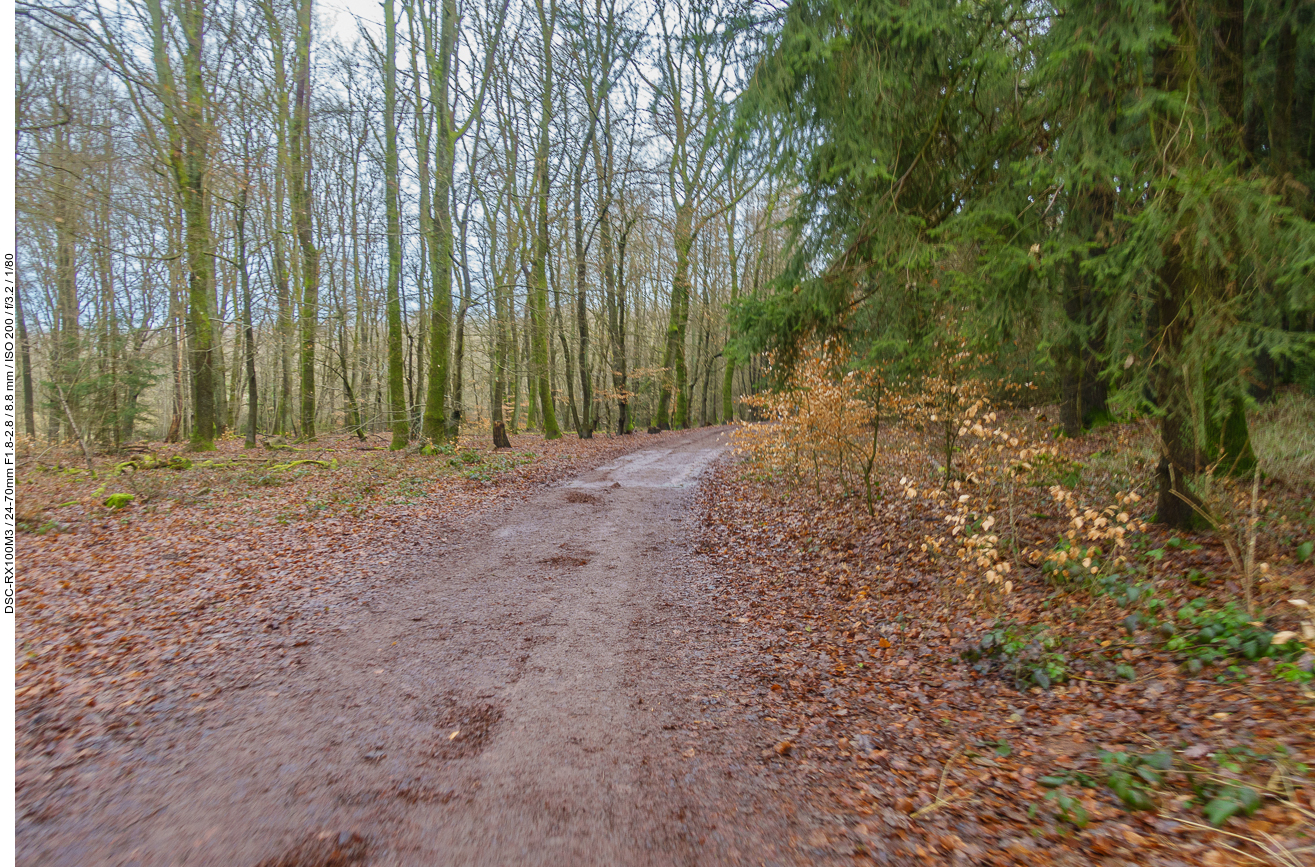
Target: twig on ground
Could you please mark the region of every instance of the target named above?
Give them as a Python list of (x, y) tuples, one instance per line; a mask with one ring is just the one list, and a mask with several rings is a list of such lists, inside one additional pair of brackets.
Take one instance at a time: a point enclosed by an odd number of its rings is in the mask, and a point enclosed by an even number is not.
[(948, 798), (942, 798), (942, 793), (944, 789), (947, 775), (950, 768), (964, 750), (964, 746), (960, 746), (946, 762), (941, 775), (936, 795), (931, 803), (923, 807), (911, 814), (912, 818), (919, 818), (966, 796), (970, 793), (965, 790), (953, 794)]

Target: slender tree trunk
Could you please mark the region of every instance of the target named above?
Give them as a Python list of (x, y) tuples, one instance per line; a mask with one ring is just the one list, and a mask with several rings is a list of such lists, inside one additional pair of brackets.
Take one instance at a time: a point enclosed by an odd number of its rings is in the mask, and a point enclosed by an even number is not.
[(580, 419), (576, 406), (574, 388), (574, 378), (575, 374), (573, 360), (562, 311), (561, 298), (561, 274), (554, 268), (554, 278), (552, 288), (554, 307), (553, 319), (563, 354), (563, 362), (565, 366), (565, 378), (567, 394), (567, 406), (571, 415), (573, 427), (580, 431)]
[(527, 297), (525, 314), (522, 327), (523, 339), (521, 349), (521, 364), (525, 379), (527, 405), (526, 418), (526, 426), (528, 430), (540, 430), (540, 405), (537, 387), (538, 377), (533, 350), (535, 326), (531, 299)]
[[(741, 250), (737, 248), (735, 240), (737, 208), (733, 207), (728, 210), (726, 217), (727, 245), (731, 285), (731, 301), (732, 305), (738, 300), (740, 290), (739, 265)], [(722, 383), (721, 408), (721, 420), (725, 423), (734, 423), (733, 387), (735, 368), (735, 362), (732, 353), (723, 348), (723, 357), (724, 371)]]
[(25, 434), (34, 440), (36, 435), (34, 390), (31, 363), (31, 353), (23, 306), (21, 284), (15, 284), (15, 310), (17, 322), (17, 333), (19, 341), (19, 358), (22, 368), (21, 380), (22, 384), (24, 426)]
[[(493, 355), (491, 367), (491, 403), (490, 407), (493, 443), (495, 448), (510, 448), (511, 444), (508, 435), (504, 406), (505, 402), (511, 339), (509, 339), (511, 298), (504, 285), (512, 272), (509, 262), (502, 272), (496, 274), (494, 288)], [(493, 239), (491, 259), (497, 253), (496, 234)], [(510, 248), (506, 257), (510, 260)], [(513, 426), (515, 416), (513, 411)]]
[[(422, 39), (418, 38), (415, 27), (416, 0), (407, 0), (408, 25), (411, 41), (410, 61), (414, 87), (414, 124), (419, 194), (418, 227), (419, 254), (416, 261), (417, 285), (417, 343), (414, 356), (419, 362), (408, 378), (411, 435), (422, 429), (421, 403), (414, 396), (426, 392), (426, 371), (424, 362), (429, 352), (431, 305), (434, 287), (429, 279), (433, 258), (430, 246), (434, 237), (431, 158), (432, 154), (431, 115), (425, 113), (424, 84), (418, 61)], [(424, 50), (431, 55), (431, 41), (424, 42)], [(428, 41), (430, 31), (422, 26), (422, 32)], [(434, 84), (429, 81), (430, 93), (434, 93)], [(427, 63), (427, 68), (432, 71), (433, 65)]]
[[(222, 436), (229, 424), (228, 377), (226, 360), (223, 349), (226, 327), (223, 322), (229, 318), (227, 306), (231, 288), (232, 276), (229, 269), (220, 270), (216, 265), (216, 274), (212, 284), (216, 291), (216, 297), (212, 297), (212, 308), (215, 312), (214, 320), (216, 324), (214, 334), (212, 356), (214, 389), (215, 421), (214, 433), (216, 437)], [(207, 213), (207, 222), (213, 225), (212, 213)], [(211, 211), (209, 199), (207, 195), (207, 212)]]
[(276, 395), (272, 430), (275, 435), (283, 435), (289, 432), (292, 394), (292, 312), (290, 277), (285, 256), (283, 232), (281, 226), (282, 215), (281, 170), (277, 170), (279, 178), (276, 182), (275, 206), (276, 224), (273, 229), (273, 275), (277, 307), (275, 328), (278, 357), (278, 390)]
[(626, 377), (625, 336), (621, 325), (623, 312), (618, 302), (616, 265), (610, 215), (605, 210), (600, 219), (600, 247), (602, 255), (602, 272), (610, 354), (611, 381), (618, 407), (618, 424), (616, 431), (618, 435), (626, 433), (626, 411), (628, 403), (625, 391), (627, 386)]
[(171, 272), (169, 283), (170, 310), (169, 315), (169, 330), (172, 344), (170, 355), (172, 378), (172, 386), (171, 417), (164, 440), (170, 443), (177, 442), (181, 439), (185, 406), (185, 378), (183, 360), (183, 354), (185, 342), (185, 329), (183, 325), (182, 302), (177, 288), (178, 282)]
[(292, 310), (292, 290), (287, 256), (285, 226), (286, 180), (289, 173), (289, 154), (288, 131), (290, 114), (283, 30), (277, 14), (270, 0), (264, 0), (261, 5), (269, 34), (274, 85), (273, 96), (275, 103), (273, 122), (275, 134), (274, 189), (271, 215), (273, 222), (269, 229), (272, 241), (272, 273), (276, 302), (276, 319), (275, 326), (278, 380), (273, 403), (272, 434), (285, 435), (291, 431), (294, 328)]
[(549, 252), (549, 168), (550, 124), (553, 112), (552, 105), (553, 76), (552, 63), (552, 44), (556, 15), (556, 1), (549, 0), (547, 10), (544, 0), (536, 0), (540, 23), (542, 56), (540, 116), (535, 160), (536, 230), (532, 263), (533, 275), (530, 301), (534, 374), (537, 381), (537, 397), (542, 418), (545, 439), (556, 439), (561, 437), (551, 391), (551, 373), (549, 365), (549, 340), (547, 259)]
[(626, 280), (627, 247), (630, 233), (637, 220), (632, 219), (623, 228), (616, 245), (615, 269), (616, 276), (615, 311), (614, 363), (619, 375), (614, 384), (621, 396), (618, 402), (618, 435), (631, 433), (631, 420), (628, 385), (627, 326), (629, 297)]
[(514, 291), (512, 296), (509, 300), (510, 320), (510, 346), (511, 358), (508, 376), (512, 386), (512, 416), (510, 422), (510, 431), (514, 433), (519, 432), (521, 407), (521, 372), (524, 354), (521, 350), (522, 338), (524, 334), (524, 326), (518, 327), (519, 318), (515, 311)]
[[(78, 316), (76, 234), (66, 189), (58, 189), (54, 198), (54, 213), (56, 242), (55, 280), (56, 284), (57, 328), (51, 351), (51, 382), (66, 395), (77, 379), (80, 340)], [(52, 407), (50, 428), (52, 440), (59, 441), (61, 424), (60, 407)], [(66, 134), (57, 136), (63, 156), (67, 157)], [(59, 167), (60, 176), (71, 172), (65, 167)]]
[[(581, 387), (580, 410), (577, 432), (580, 438), (592, 438), (593, 422), (591, 417), (592, 401), (592, 376), (589, 364), (590, 346), (587, 307), (587, 264), (585, 259), (584, 226), (582, 210), (583, 168), (586, 154), (582, 150), (574, 175), (573, 215), (576, 291), (575, 307), (579, 347), (579, 375)], [(591, 124), (589, 139), (593, 137), (594, 131)]]
[(446, 418), (450, 369), (452, 302), (452, 273), (453, 233), (451, 212), (454, 154), (454, 124), (450, 99), (456, 38), (457, 14), (453, 0), (439, 0), (440, 22), (436, 54), (431, 24), (427, 16), (422, 20), (426, 54), (429, 60), (430, 102), (436, 118), (432, 229), (429, 247), (433, 290), (430, 326), (430, 355), (428, 388), (423, 424), (423, 435), (433, 441), (445, 441), (453, 437)]
[(384, 87), (385, 203), (387, 230), (388, 264), (386, 295), (389, 412), (392, 437), (390, 448), (396, 450), (405, 448), (409, 441), (409, 414), (404, 386), (404, 369), (400, 290), (402, 266), (402, 252), (399, 195), (399, 166), (396, 113), (397, 90), (396, 79), (396, 25), (395, 0), (384, 0), (385, 48), (383, 60), (384, 68)]
[(246, 248), (246, 227), (250, 178), (245, 175), (239, 193), (236, 224), (238, 261), (240, 272), (242, 300), (242, 311), (247, 389), (248, 412), (245, 445), (249, 449), (256, 446), (259, 401), (256, 371), (256, 351), (251, 292)]
[(315, 246), (312, 229), (310, 103), (310, 62), (313, 0), (298, 0), (294, 102), (289, 134), (290, 143), (291, 193), (294, 228), (297, 236), (301, 255), (300, 343), (301, 438), (313, 441), (316, 437), (316, 373), (315, 356), (319, 309), (319, 252)]
[(702, 290), (702, 299), (700, 321), (701, 328), (700, 353), (703, 363), (703, 367), (701, 379), (701, 400), (698, 424), (701, 427), (707, 423), (708, 395), (715, 357), (711, 351), (710, 340), (711, 324), (709, 320), (711, 308), (707, 277), (705, 272)]
[(468, 313), (473, 301), (473, 294), (468, 260), (467, 221), (463, 218), (461, 226), (461, 237), (462, 245), (460, 261), (462, 279), (460, 304), (457, 312), (454, 345), (453, 390), (453, 409), (451, 417), (452, 433), (454, 437), (459, 435), (463, 415), (465, 398), (463, 367), (466, 356), (466, 328)]
[(629, 420), (625, 317), (626, 307), (623, 272), (626, 240), (634, 221), (623, 226), (620, 237), (614, 240), (611, 211), (613, 199), (614, 155), (610, 123), (610, 106), (604, 101), (603, 108), (604, 121), (603, 130), (604, 147), (601, 153), (596, 138), (593, 147), (599, 199), (604, 204), (599, 220), (602, 275), (611, 354), (611, 379), (618, 406), (617, 435), (629, 434)]
[(491, 324), (490, 409), (491, 432), (495, 448), (510, 448), (504, 409), (510, 349), (508, 335), (510, 324), (510, 313), (511, 301), (507, 285), (513, 270), (510, 226), (505, 234), (499, 234), (499, 224), (496, 219), (489, 219), (489, 263), (493, 263), (499, 255), (499, 242), (501, 237), (506, 242), (506, 253), (501, 268), (494, 271), (493, 299), (494, 305)]

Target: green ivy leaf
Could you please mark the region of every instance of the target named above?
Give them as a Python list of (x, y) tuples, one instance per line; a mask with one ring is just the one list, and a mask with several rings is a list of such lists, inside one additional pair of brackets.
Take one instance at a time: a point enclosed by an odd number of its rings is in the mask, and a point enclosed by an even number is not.
[(1233, 799), (1227, 798), (1216, 798), (1205, 804), (1204, 813), (1211, 825), (1219, 826), (1242, 809), (1242, 805)]
[(1236, 796), (1241, 805), (1244, 812), (1249, 816), (1253, 814), (1260, 809), (1262, 802), (1258, 793), (1252, 788), (1248, 786), (1244, 786), (1236, 789)]

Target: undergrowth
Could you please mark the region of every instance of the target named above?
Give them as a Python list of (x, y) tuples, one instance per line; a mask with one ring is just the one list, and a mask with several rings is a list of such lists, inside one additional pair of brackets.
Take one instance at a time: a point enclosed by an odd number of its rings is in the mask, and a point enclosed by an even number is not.
[[(929, 386), (872, 372), (854, 376), (843, 353), (831, 346), (808, 357), (780, 394), (758, 399), (770, 423), (742, 430), (737, 439), (744, 480), (818, 502), (852, 502), (854, 527), (879, 527), (891, 545), (907, 546), (903, 570), (929, 574), (947, 609), (976, 613), (978, 631), (954, 637), (944, 665), (963, 664), (977, 677), (997, 679), (1023, 696), (1107, 696), (1145, 689), (1152, 698), (1171, 690), (1258, 690), (1277, 698), (1211, 714), (1201, 734), (1212, 743), (1174, 740), (1145, 720), (1123, 738), (1159, 744), (1102, 745), (1103, 735), (1078, 759), (1039, 778), (1044, 793), (1032, 809), (1075, 831), (1093, 822), (1092, 790), (1106, 791), (1126, 812), (1163, 812), (1209, 828), (1242, 822), (1272, 806), (1298, 826), (1315, 820), (1315, 805), (1294, 792), (1310, 785), (1308, 769), (1284, 742), (1263, 747), (1243, 729), (1231, 729), (1233, 716), (1280, 720), (1315, 701), (1315, 624), (1308, 605), (1315, 565), (1315, 400), (1290, 394), (1257, 414), (1251, 433), (1263, 472), (1237, 481), (1222, 475), (1201, 481), (1211, 530), (1174, 536), (1150, 525), (1146, 496), (1156, 453), (1150, 426), (1138, 422), (1112, 423), (1078, 441), (1059, 438), (1048, 420), (1055, 412), (996, 407), (982, 394), (1000, 389), (958, 387), (972, 378), (945, 377)], [(828, 583), (843, 575), (858, 611), (879, 591), (880, 579), (829, 567)], [(1293, 856), (1253, 834), (1247, 857), (1289, 865)], [(1235, 708), (1250, 692), (1217, 692)], [(827, 437), (818, 437), (819, 419), (833, 419)], [(973, 364), (970, 354), (959, 352), (948, 363)], [(881, 524), (880, 510), (899, 518), (900, 525)], [(939, 793), (924, 811), (943, 803)]]

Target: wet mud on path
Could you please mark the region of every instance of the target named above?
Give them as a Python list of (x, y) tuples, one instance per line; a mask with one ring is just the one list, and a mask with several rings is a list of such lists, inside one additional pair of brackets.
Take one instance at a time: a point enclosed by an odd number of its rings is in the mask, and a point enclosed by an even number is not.
[[(514, 503), (495, 507), (457, 534), (414, 525), (405, 536), (415, 547), (393, 552), (386, 583), (357, 593), (344, 586), (311, 628), (286, 636), (280, 651), (228, 689), (217, 689), (203, 712), (167, 717), (132, 749), (91, 759), (60, 790), (55, 808), (19, 814), (19, 864), (228, 865), (568, 865), (803, 864), (827, 860), (807, 843), (825, 821), (795, 781), (760, 756), (773, 741), (769, 727), (735, 697), (738, 635), (714, 605), (717, 579), (701, 567), (690, 543), (693, 495), (701, 472), (728, 448), (725, 430), (706, 429), (673, 437)], [(234, 660), (215, 659), (217, 684)]]

